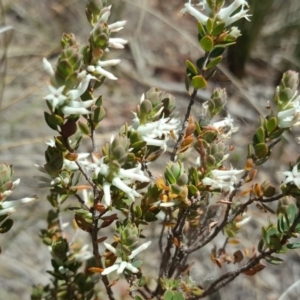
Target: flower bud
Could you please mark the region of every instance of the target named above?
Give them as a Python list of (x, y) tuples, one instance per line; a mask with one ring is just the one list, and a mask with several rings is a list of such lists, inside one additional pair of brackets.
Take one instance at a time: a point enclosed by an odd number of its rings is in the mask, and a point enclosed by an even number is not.
[(276, 90), (275, 99), (276, 103), (280, 105), (283, 109), (286, 106), (295, 94), (299, 83), (299, 77), (297, 72), (293, 71), (286, 71), (288, 72), (284, 73), (279, 86), (278, 86)]
[(213, 93), (209, 101), (208, 102), (208, 109), (212, 118), (221, 112), (223, 108), (226, 103), (227, 99), (227, 94), (225, 89), (217, 88), (213, 91)]

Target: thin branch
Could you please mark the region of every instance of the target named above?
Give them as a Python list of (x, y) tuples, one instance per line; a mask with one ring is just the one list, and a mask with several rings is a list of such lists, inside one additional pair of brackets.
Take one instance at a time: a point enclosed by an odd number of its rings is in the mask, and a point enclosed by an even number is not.
[(93, 188), (94, 189), (96, 188), (97, 190), (97, 186), (93, 181), (91, 177), (90, 177), (82, 166), (78, 161), (75, 161), (75, 162), (78, 167), (80, 171), (83, 175), (87, 181)]
[(171, 155), (170, 161), (175, 161), (175, 158), (179, 147), (184, 137), (185, 131), (187, 127), (189, 118), (191, 113), (191, 109), (195, 101), (195, 98), (197, 94), (198, 89), (194, 89), (191, 95), (190, 96), (190, 101), (185, 115), (181, 130), (180, 130), (178, 138)]

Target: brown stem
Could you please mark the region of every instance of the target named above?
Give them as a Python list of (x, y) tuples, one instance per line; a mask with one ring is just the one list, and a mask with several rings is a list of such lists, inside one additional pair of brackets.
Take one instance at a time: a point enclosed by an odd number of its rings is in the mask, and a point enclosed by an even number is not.
[(178, 138), (171, 155), (171, 161), (175, 161), (175, 158), (179, 147), (184, 137), (185, 131), (187, 127), (189, 118), (191, 113), (191, 109), (195, 101), (195, 98), (197, 94), (198, 89), (194, 89), (191, 95), (190, 96), (190, 101), (186, 112), (181, 130), (180, 130)]

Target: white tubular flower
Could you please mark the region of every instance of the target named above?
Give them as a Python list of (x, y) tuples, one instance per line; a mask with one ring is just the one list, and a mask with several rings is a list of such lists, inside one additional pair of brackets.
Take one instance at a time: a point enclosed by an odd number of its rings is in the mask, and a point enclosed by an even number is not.
[[(119, 189), (126, 193), (128, 197), (132, 200), (136, 199), (134, 198), (137, 197), (141, 197), (141, 195), (132, 188), (128, 186), (125, 182), (120, 179), (122, 178), (116, 177), (114, 179), (113, 177), (112, 184), (115, 186)], [(149, 182), (149, 179), (148, 180)]]
[[(246, 13), (250, 10), (248, 9), (244, 9), (244, 7), (248, 7), (248, 5), (247, 1), (243, 0), (235, 0), (232, 4), (225, 8), (222, 8), (218, 14), (218, 17), (223, 20), (225, 21), (225, 26), (227, 26), (233, 23), (242, 18), (244, 18), (249, 21), (251, 21), (249, 19), (250, 15)], [(237, 9), (242, 6), (241, 10), (237, 13), (234, 15), (232, 15), (233, 12), (237, 10)]]
[(277, 116), (278, 118), (278, 126), (281, 128), (288, 128), (299, 125), (300, 123), (300, 97), (297, 97), (286, 106), (291, 106), (288, 109), (278, 112)]
[(226, 118), (224, 120), (213, 123), (212, 126), (213, 126), (218, 129), (223, 127), (227, 127), (227, 126), (231, 128), (233, 127), (233, 123), (234, 119), (231, 118), (230, 114), (228, 114)]
[(0, 216), (8, 214), (10, 214), (16, 211), (17, 210), (13, 207), (9, 208), (3, 209), (0, 208)]
[(87, 249), (90, 247), (88, 245), (84, 245), (80, 250), (73, 254), (73, 257), (77, 260), (83, 262), (93, 257), (93, 253)]
[(51, 64), (46, 58), (43, 58), (43, 62), (44, 70), (52, 77), (54, 77), (55, 73)]
[(169, 138), (171, 131), (173, 131), (175, 135), (177, 131), (180, 124), (180, 120), (173, 118), (174, 119), (166, 118), (162, 117), (160, 120), (149, 123), (140, 126), (140, 122), (135, 113), (134, 112), (135, 117), (133, 120), (132, 128), (138, 132), (142, 137), (145, 142), (150, 146), (155, 146), (162, 147), (165, 151), (167, 148), (167, 142)]
[[(225, 25), (226, 27), (233, 23), (242, 18), (244, 18), (249, 21), (249, 19), (250, 15), (246, 13), (250, 10), (244, 8), (249, 6), (248, 5), (247, 1), (243, 0), (235, 0), (232, 4), (225, 8), (220, 9), (216, 17), (220, 19), (225, 21)], [(205, 10), (206, 14), (204, 14), (193, 7), (191, 3), (191, 0), (188, 0), (190, 1), (183, 6), (186, 6), (182, 9), (181, 13), (188, 13), (194, 17), (200, 22), (205, 26), (208, 19), (208, 16), (212, 14), (205, 0), (200, 3), (199, 6), (205, 7)], [(233, 15), (232, 15), (240, 6), (242, 6), (241, 10), (237, 13)]]
[(130, 260), (134, 258), (136, 255), (145, 250), (149, 247), (152, 242), (153, 241), (149, 241), (145, 243), (144, 243), (141, 245), (136, 249), (134, 249), (128, 257)]
[(124, 39), (120, 38), (109, 38), (109, 43), (108, 47), (110, 48), (119, 49), (124, 49), (124, 45), (128, 43), (128, 41)]
[(66, 106), (62, 108), (62, 110), (63, 114), (68, 115), (77, 114), (81, 114), (83, 115), (92, 113), (90, 111), (84, 108), (75, 108), (68, 106)]
[(67, 94), (70, 100), (74, 101), (76, 100), (80, 100), (80, 96), (87, 90), (90, 80), (93, 79), (97, 80), (98, 79), (90, 74), (86, 74), (85, 72), (82, 74), (82, 71), (78, 76), (79, 78), (83, 76), (82, 75), (86, 75), (84, 77), (76, 89), (70, 90)]
[(243, 172), (245, 170), (236, 170), (230, 169), (232, 170), (213, 170), (211, 173), (212, 178), (208, 177), (205, 177), (202, 181), (203, 184), (209, 186), (213, 189), (221, 189), (224, 191), (230, 191), (230, 192), (234, 189), (234, 185), (236, 182), (236, 178), (235, 176)]
[[(125, 269), (129, 270), (133, 273), (137, 273), (140, 271), (130, 263), (127, 261), (123, 261), (121, 257), (117, 257), (116, 261), (115, 261), (114, 265), (104, 269), (101, 275), (107, 275), (117, 270), (117, 274), (119, 274), (123, 273)], [(138, 254), (142, 251), (146, 250), (148, 248), (152, 241), (148, 241), (140, 246), (136, 249), (131, 252), (131, 253), (128, 257), (129, 260), (131, 260)], [(109, 244), (104, 242), (105, 247), (110, 251), (116, 255), (117, 255), (117, 252), (115, 248)]]
[(97, 63), (97, 65), (101, 67), (112, 66), (114, 66), (122, 62), (121, 61), (120, 59), (112, 59), (110, 60), (104, 61), (100, 61), (100, 59)]
[(88, 71), (96, 74), (99, 74), (106, 77), (111, 80), (117, 80), (118, 78), (116, 77), (111, 73), (102, 68), (101, 66), (97, 65), (96, 67), (94, 66), (88, 66)]
[(108, 25), (108, 29), (109, 28), (111, 32), (117, 32), (123, 29), (127, 22), (128, 21), (123, 20), (125, 21), (119, 21), (112, 24)]
[(235, 224), (236, 226), (236, 227), (240, 228), (244, 225), (248, 223), (251, 219), (251, 218), (252, 217), (249, 216), (245, 217), (240, 221)]
[[(233, 123), (234, 121), (233, 117), (232, 119), (229, 113), (226, 118), (224, 120), (213, 123), (212, 126), (221, 131), (222, 135), (223, 138), (230, 138), (231, 134), (236, 132), (238, 131), (238, 127), (234, 127)], [(221, 129), (225, 129), (225, 133), (224, 131), (223, 133)]]
[(184, 3), (184, 7), (181, 11), (182, 14), (188, 13), (197, 19), (200, 23), (205, 24), (207, 23), (208, 17), (193, 7), (191, 3), (191, 0), (189, 0), (189, 2), (185, 4)]
[[(0, 215), (2, 215), (14, 212), (18, 206), (22, 205), (23, 204), (29, 203), (37, 199), (36, 197), (26, 197), (18, 200), (4, 201), (11, 193), (9, 194), (8, 192), (7, 196), (3, 197), (0, 206)], [(3, 195), (5, 192), (1, 194)]]
[(105, 204), (108, 206), (112, 205), (111, 204), (111, 194), (110, 190), (111, 184), (105, 181), (103, 184), (104, 200)]
[(286, 176), (286, 178), (284, 182), (286, 184), (293, 182), (300, 190), (300, 172), (298, 170), (298, 164), (296, 164), (291, 171), (279, 172), (282, 174)]
[[(69, 171), (77, 171), (79, 169), (78, 166), (75, 161), (71, 161), (65, 158), (64, 159), (63, 165), (62, 169)], [(84, 166), (88, 165), (90, 163), (85, 159), (91, 154), (87, 153), (79, 153), (76, 160), (79, 163)]]

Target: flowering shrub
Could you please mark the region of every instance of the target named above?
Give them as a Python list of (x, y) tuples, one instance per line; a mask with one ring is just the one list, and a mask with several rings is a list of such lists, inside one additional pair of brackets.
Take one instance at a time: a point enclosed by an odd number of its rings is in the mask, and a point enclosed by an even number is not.
[[(114, 36), (126, 25), (126, 20), (108, 24), (112, 7), (104, 0), (89, 0), (86, 7), (87, 18), (92, 28), (89, 34), (87, 45), (81, 46), (73, 34), (64, 34), (61, 40), (62, 49), (55, 67), (46, 59), (42, 60), (44, 68), (50, 77), (49, 93), (45, 98), (48, 109), (44, 114), (47, 125), (57, 133), (52, 140), (47, 142), (44, 166), (35, 165), (44, 175), (39, 177), (42, 187), (48, 187), (49, 191), (47, 198), (52, 207), (47, 216), (48, 228), (41, 230), (41, 239), (48, 247), (52, 257), (51, 284), (44, 286), (35, 286), (31, 299), (116, 299), (112, 288), (121, 277), (128, 282), (128, 292), (132, 299), (199, 299), (214, 293), (241, 274), (254, 275), (267, 267), (263, 260), (277, 265), (283, 260), (276, 255), (300, 247), (300, 243), (293, 240), (300, 231), (300, 213), (298, 201), (300, 190), (299, 158), (288, 171), (282, 173), (283, 183), (278, 187), (273, 187), (267, 179), (261, 183), (252, 183), (259, 169), (269, 158), (273, 148), (279, 142), (284, 132), (299, 124), (300, 98), (297, 93), (298, 74), (292, 71), (285, 72), (275, 93), (275, 100), (268, 116), (260, 116), (260, 123), (248, 147), (243, 169), (237, 170), (229, 162), (231, 148), (228, 142), (237, 129), (231, 116), (221, 117), (228, 97), (224, 89), (216, 88), (209, 99), (201, 103), (202, 115), (196, 122), (191, 112), (198, 90), (206, 88), (215, 69), (222, 60), (225, 49), (234, 43), (241, 34), (232, 24), (243, 17), (249, 21), (248, 6), (246, 0), (235, 0), (228, 7), (224, 7), (224, 0), (205, 0), (194, 6), (189, 0), (181, 11), (196, 18), (199, 44), (205, 54), (195, 62), (186, 61), (186, 89), (189, 101), (184, 119), (179, 121), (175, 114), (175, 99), (171, 94), (152, 88), (143, 94), (137, 107), (131, 124), (124, 124), (107, 145), (97, 145), (96, 132), (105, 116), (104, 99), (98, 92), (106, 80), (118, 80), (109, 68), (122, 62), (118, 59), (105, 60), (105, 52), (124, 48), (128, 41)], [(263, 226), (261, 236), (251, 254), (237, 250), (232, 254), (227, 252), (226, 246), (230, 243), (242, 243), (236, 237), (241, 228), (247, 230), (246, 224), (251, 218), (246, 209), (253, 204), (267, 212), (276, 215), (278, 221)], [(201, 250), (223, 233), (225, 242), (221, 248), (213, 247), (210, 256), (211, 262), (221, 268), (226, 263), (239, 265), (233, 270), (213, 279), (210, 283), (196, 282), (190, 271), (191, 267), (190, 255)], [(0, 166), (0, 221), (4, 220), (17, 204), (30, 201), (34, 198), (25, 198), (18, 201), (4, 201), (17, 183), (12, 181), (12, 169), (5, 164)], [(150, 227), (151, 223), (161, 226), (158, 244), (160, 255), (156, 264), (159, 269), (150, 272), (151, 277), (158, 272), (152, 281), (139, 258), (141, 251), (147, 252), (157, 241), (151, 241)], [(74, 229), (85, 231), (90, 237), (91, 243), (84, 245), (76, 244), (76, 238), (65, 233), (68, 225), (62, 222), (62, 213), (67, 209), (74, 213)], [(151, 163), (166, 153), (170, 139), (174, 144), (169, 161), (163, 166), (162, 175), (155, 177), (151, 171)], [(12, 225), (8, 218), (0, 227), (1, 233), (6, 232)], [(82, 152), (85, 137), (90, 141), (91, 153)], [(195, 153), (195, 163), (184, 162), (184, 156)], [(278, 202), (278, 210), (274, 212), (268, 202)]]

